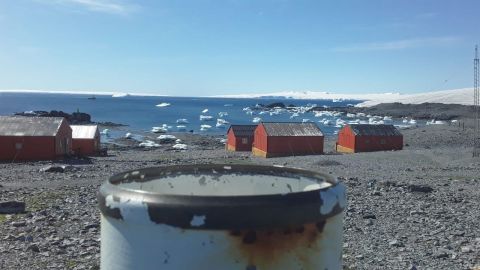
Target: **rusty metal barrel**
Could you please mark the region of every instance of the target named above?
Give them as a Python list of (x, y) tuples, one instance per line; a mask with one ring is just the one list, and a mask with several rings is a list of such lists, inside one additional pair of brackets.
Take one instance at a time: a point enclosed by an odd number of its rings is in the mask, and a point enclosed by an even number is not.
[(114, 175), (100, 187), (98, 197), (101, 214), (101, 270), (150, 269), (176, 270), (181, 269), (235, 270), (300, 269), (342, 269), (343, 210), (346, 204), (345, 187), (329, 174), (277, 166), (207, 164), (209, 165), (183, 165), (140, 169)]

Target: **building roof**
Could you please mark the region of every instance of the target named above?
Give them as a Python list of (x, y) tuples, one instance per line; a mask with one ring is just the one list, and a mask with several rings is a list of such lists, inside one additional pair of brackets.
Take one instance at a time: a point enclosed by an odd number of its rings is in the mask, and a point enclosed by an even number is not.
[(323, 134), (319, 127), (314, 123), (298, 123), (276, 122), (262, 122), (268, 136), (323, 136)]
[(258, 125), (231, 125), (229, 129), (230, 131), (231, 129), (235, 136), (240, 136), (253, 137), (254, 135), (254, 131), (257, 126)]
[(96, 137), (98, 130), (98, 126), (94, 125), (71, 125), (72, 131), (72, 139), (93, 139)]
[(362, 124), (351, 124), (350, 127), (351, 128), (355, 135), (362, 136), (402, 136), (402, 135), (397, 128), (396, 128), (392, 125), (384, 125)]
[(34, 117), (12, 116), (0, 116), (0, 136), (56, 136), (57, 133), (63, 121), (65, 121), (63, 117)]

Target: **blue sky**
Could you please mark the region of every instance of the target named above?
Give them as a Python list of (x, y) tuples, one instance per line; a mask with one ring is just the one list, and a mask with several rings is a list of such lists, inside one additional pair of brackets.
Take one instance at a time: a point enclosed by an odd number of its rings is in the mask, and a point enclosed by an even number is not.
[(287, 90), (356, 93), (396, 92), (409, 93), (468, 87), (472, 86), (472, 62), (474, 45), (480, 42), (478, 27), (479, 23), (480, 0), (396, 0), (307, 1), (297, 0), (137, 0), (0, 0), (0, 89), (25, 89), (133, 92), (188, 96), (251, 93), (265, 93)]

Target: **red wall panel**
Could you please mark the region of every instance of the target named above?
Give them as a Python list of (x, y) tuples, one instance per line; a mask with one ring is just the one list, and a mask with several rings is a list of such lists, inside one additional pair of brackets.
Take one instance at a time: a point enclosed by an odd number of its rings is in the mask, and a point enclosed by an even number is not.
[(8, 136), (0, 137), (0, 160), (16, 161), (21, 160), (42, 160), (55, 159), (56, 155), (55, 150), (55, 138), (46, 136), (38, 137)]

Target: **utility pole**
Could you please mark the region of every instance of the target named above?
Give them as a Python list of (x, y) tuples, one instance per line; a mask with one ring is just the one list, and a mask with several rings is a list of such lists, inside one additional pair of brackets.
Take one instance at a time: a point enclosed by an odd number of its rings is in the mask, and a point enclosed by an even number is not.
[(474, 142), (473, 157), (480, 157), (480, 103), (479, 80), (479, 67), (478, 48), (478, 44), (475, 48), (474, 69), (474, 107), (475, 113), (474, 118), (475, 116), (475, 125)]

